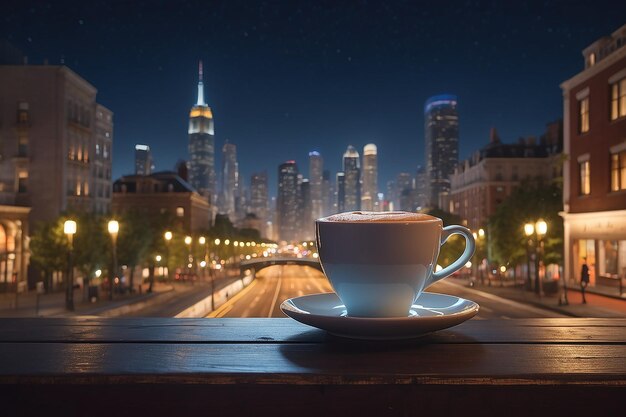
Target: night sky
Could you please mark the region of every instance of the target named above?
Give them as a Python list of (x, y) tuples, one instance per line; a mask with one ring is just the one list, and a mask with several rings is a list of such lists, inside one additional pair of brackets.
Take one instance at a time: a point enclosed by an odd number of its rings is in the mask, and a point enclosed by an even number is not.
[(490, 127), (496, 127), (504, 141), (513, 141), (522, 136), (543, 134), (545, 124), (563, 116), (560, 83), (583, 68), (581, 49), (626, 23), (626, 2), (614, 1), (531, 2), (382, 2), (370, 1), (290, 2), (206, 1), (159, 1), (3, 2), (0, 18), (0, 35), (29, 56), (30, 63), (41, 64), (44, 58), (57, 65), (63, 56), (67, 65), (98, 88), (98, 101), (114, 111), (114, 178), (133, 172), (134, 143), (147, 143), (153, 150), (157, 170), (172, 169), (178, 159), (187, 158), (187, 125), (189, 108), (196, 102), (198, 59), (205, 61), (205, 97), (215, 117), (217, 151), (226, 139), (237, 145), (241, 172), (247, 185), (251, 172), (268, 170), (271, 190), (275, 194), (277, 165), (285, 160), (294, 158), (308, 177), (308, 150), (319, 150), (333, 173), (340, 168), (342, 153), (350, 143), (360, 151), (367, 142), (379, 145), (379, 188), (385, 192), (385, 183), (402, 171), (413, 171), (424, 162), (423, 103), (431, 94), (451, 93), (459, 96), (460, 134), (461, 159), (487, 142)]

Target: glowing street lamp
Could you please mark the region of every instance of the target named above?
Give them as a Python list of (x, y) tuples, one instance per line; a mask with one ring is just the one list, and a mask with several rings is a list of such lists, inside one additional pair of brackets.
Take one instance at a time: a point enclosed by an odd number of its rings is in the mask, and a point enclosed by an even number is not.
[(64, 233), (67, 237), (69, 243), (68, 258), (68, 271), (66, 289), (66, 309), (70, 311), (74, 311), (73, 292), (73, 238), (77, 231), (77, 223), (72, 220), (66, 220), (64, 223)]
[(114, 280), (117, 273), (117, 255), (116, 244), (119, 231), (119, 222), (115, 220), (110, 220), (108, 223), (108, 231), (111, 236), (112, 243), (113, 266), (110, 278), (110, 287), (109, 300), (113, 300)]
[(193, 240), (191, 236), (186, 236), (184, 239), (184, 243), (189, 246), (190, 246)]
[(171, 241), (173, 235), (171, 231), (166, 231), (164, 234), (164, 238), (166, 241), (167, 242)]
[(529, 237), (533, 235), (534, 233), (535, 228), (533, 224), (531, 223), (526, 223), (524, 226), (524, 231), (525, 235)]
[(535, 229), (539, 237), (540, 236), (545, 236), (547, 232), (547, 228), (548, 228), (547, 224), (543, 219), (542, 221), (541, 219), (537, 221), (535, 225)]

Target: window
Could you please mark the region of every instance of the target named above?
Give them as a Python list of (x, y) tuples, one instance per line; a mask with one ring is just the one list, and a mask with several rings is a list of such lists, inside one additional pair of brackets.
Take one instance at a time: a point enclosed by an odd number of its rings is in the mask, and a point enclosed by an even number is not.
[(626, 77), (611, 84), (611, 109), (610, 120), (615, 120), (622, 117), (626, 116)]
[(626, 190), (626, 150), (619, 152), (611, 154), (611, 191), (615, 191)]
[(26, 171), (20, 171), (18, 175), (18, 193), (23, 193), (27, 192), (28, 178), (28, 172)]
[(18, 124), (27, 124), (29, 121), (29, 104), (26, 102), (19, 102), (18, 105), (18, 109), (17, 120)]
[(177, 207), (176, 209), (176, 213), (177, 217), (183, 217), (184, 215), (184, 207)]
[(590, 164), (589, 160), (579, 162), (580, 182), (580, 195), (590, 195)]
[(586, 97), (579, 100), (579, 133), (585, 133), (589, 131), (589, 97)]

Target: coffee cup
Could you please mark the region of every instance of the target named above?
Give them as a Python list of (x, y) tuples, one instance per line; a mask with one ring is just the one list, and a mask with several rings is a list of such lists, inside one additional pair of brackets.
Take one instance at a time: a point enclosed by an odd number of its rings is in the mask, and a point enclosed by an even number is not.
[[(471, 231), (462, 226), (454, 225), (444, 227), (441, 219), (426, 214), (405, 212), (368, 212), (361, 211), (336, 214), (316, 220), (316, 236), (320, 263), (333, 288), (345, 306), (349, 317), (408, 317), (411, 308), (425, 288), (459, 270), (469, 261), (475, 250), (475, 243)], [(465, 237), (465, 249), (461, 256), (449, 265), (436, 272), (437, 259), (442, 246), (453, 233)]]

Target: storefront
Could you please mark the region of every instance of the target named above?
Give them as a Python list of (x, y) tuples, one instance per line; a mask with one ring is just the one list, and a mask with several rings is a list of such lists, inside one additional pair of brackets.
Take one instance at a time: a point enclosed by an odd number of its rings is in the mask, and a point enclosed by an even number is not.
[(626, 278), (626, 210), (592, 213), (581, 213), (577, 214), (563, 213), (565, 234), (564, 238), (565, 250), (565, 275), (569, 285), (576, 285), (580, 282), (582, 265), (586, 262), (589, 268), (590, 276), (590, 285), (619, 286), (618, 278)]
[(25, 291), (27, 288), (27, 271), (29, 256), (27, 241), (28, 239), (28, 215), (31, 208), (15, 206), (0, 205), (0, 292), (6, 292)]

